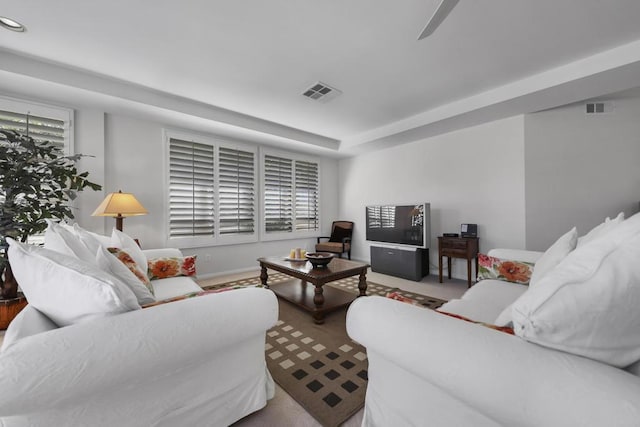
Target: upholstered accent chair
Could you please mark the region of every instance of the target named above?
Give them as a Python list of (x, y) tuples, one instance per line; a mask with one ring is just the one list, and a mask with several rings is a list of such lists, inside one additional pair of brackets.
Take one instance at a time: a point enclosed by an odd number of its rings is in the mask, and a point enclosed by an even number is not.
[[(315, 247), (316, 252), (328, 252), (338, 254), (339, 258), (343, 256), (341, 255), (346, 252), (348, 256), (348, 259), (351, 259), (351, 240), (354, 223), (350, 221), (335, 221), (332, 223), (331, 236), (327, 237), (323, 236), (317, 238), (317, 243)], [(321, 239), (328, 239), (328, 241), (321, 241)]]

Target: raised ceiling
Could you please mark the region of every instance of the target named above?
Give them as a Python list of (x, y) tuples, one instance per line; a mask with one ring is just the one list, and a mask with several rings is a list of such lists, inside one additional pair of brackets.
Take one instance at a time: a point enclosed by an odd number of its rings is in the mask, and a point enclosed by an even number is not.
[[(312, 147), (344, 154), (418, 140), (425, 137), (493, 119), (530, 112), (640, 86), (640, 0), (461, 0), (436, 31), (420, 42), (416, 39), (440, 0), (295, 0), (193, 1), (155, 0), (92, 2), (82, 0), (1, 2), (0, 13), (27, 26), (25, 34), (0, 30), (0, 91), (24, 92), (26, 86), (78, 98), (98, 100), (158, 115), (175, 115), (189, 125), (190, 120), (276, 141), (282, 140), (301, 149)], [(343, 92), (327, 103), (317, 102), (302, 96), (302, 92), (318, 80)]]

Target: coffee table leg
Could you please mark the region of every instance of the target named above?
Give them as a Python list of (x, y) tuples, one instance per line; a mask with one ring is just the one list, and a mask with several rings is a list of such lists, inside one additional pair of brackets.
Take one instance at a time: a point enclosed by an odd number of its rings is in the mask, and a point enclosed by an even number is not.
[(268, 276), (267, 271), (267, 267), (261, 264), (261, 272), (260, 277), (262, 285), (267, 289), (269, 289), (269, 287), (267, 283)]
[(360, 273), (359, 278), (358, 288), (359, 290), (359, 296), (366, 296), (367, 283), (366, 280), (366, 270), (364, 270)]
[(322, 285), (315, 285), (315, 292), (313, 300), (315, 306), (315, 310), (313, 313), (314, 323), (319, 324), (324, 324), (324, 314), (319, 311), (323, 305), (325, 300), (323, 294), (323, 290)]

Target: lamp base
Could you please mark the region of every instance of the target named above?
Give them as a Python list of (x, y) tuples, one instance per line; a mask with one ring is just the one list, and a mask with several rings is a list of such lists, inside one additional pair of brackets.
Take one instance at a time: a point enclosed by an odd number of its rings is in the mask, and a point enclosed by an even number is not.
[(115, 217), (116, 221), (116, 228), (117, 230), (122, 232), (123, 230), (123, 221), (124, 217), (120, 216), (116, 216), (118, 217)]

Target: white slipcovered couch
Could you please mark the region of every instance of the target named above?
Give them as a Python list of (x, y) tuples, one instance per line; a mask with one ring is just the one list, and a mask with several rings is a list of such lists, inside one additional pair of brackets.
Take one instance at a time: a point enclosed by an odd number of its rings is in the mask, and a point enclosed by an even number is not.
[(458, 300), (453, 300), (438, 309), (480, 322), (513, 326), (515, 336), (485, 326), (387, 298), (371, 296), (357, 299), (348, 310), (347, 331), (352, 338), (366, 347), (369, 363), (369, 374), (363, 426), (640, 426), (640, 309), (640, 217), (636, 215), (625, 221), (606, 221), (583, 238), (577, 249), (575, 229), (561, 238), (545, 254), (525, 251), (495, 250), (487, 254), (500, 258), (536, 262), (530, 286), (498, 280), (480, 280)]
[[(77, 322), (61, 327), (31, 303), (12, 321), (6, 333), (0, 355), (0, 426), (226, 426), (265, 406), (274, 393), (274, 383), (266, 367), (264, 350), (266, 331), (276, 323), (278, 314), (277, 300), (271, 291), (259, 288), (248, 288), (189, 298), (142, 309), (138, 306), (118, 313), (91, 313), (85, 317), (75, 314)], [(51, 269), (61, 263), (73, 270), (89, 269), (88, 264), (65, 255), (61, 258), (42, 249), (25, 248), (15, 243), (10, 248), (10, 258), (17, 278), (28, 300), (32, 286), (26, 280), (41, 279), (47, 286), (61, 288), (62, 298), (69, 280), (83, 280), (75, 276), (66, 276), (64, 282), (51, 275)], [(160, 300), (203, 290), (190, 278), (182, 276), (151, 281), (156, 299)], [(162, 249), (141, 252), (150, 258), (180, 256), (178, 249)], [(120, 300), (136, 301), (133, 292), (124, 296), (123, 282), (116, 279), (113, 283), (120, 287)], [(26, 272), (21, 257), (31, 262), (35, 269), (47, 270)], [(73, 304), (58, 301), (66, 315), (74, 310)], [(100, 273), (91, 270), (85, 274), (98, 276), (108, 282)], [(34, 301), (43, 304), (35, 294)]]

